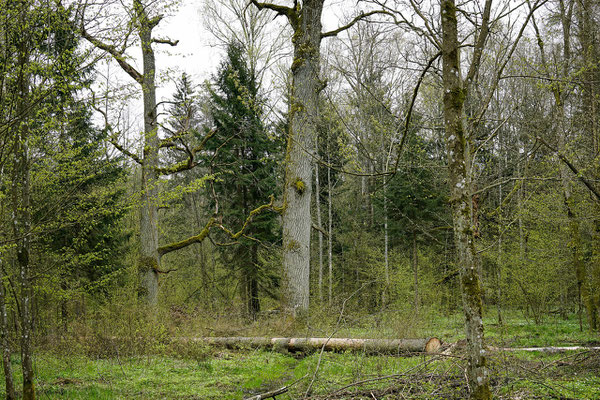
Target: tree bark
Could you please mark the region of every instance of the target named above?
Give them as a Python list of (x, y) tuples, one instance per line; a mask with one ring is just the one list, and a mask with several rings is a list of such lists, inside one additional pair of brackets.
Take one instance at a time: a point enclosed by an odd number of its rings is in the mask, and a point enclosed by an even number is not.
[(292, 82), (289, 113), (290, 123), (286, 155), (286, 168), (284, 192), (283, 229), (283, 250), (285, 307), (295, 314), (306, 312), (309, 306), (311, 209), (310, 205), (312, 186), (314, 140), (318, 115), (318, 97), (323, 85), (319, 79), (321, 32), (321, 18), (324, 0), (305, 0), (300, 9), (294, 10), (295, 15), (289, 18), (294, 31), (293, 38), (294, 54), (291, 68)]
[[(328, 243), (327, 242), (328, 250), (328, 278), (329, 282), (328, 289), (328, 304), (331, 305), (333, 298), (332, 292), (333, 292), (333, 257), (332, 253), (333, 233), (332, 228), (333, 224), (332, 215), (332, 194), (333, 186), (331, 176), (331, 169), (328, 165), (327, 170), (328, 198), (328, 239), (327, 237)], [(327, 145), (328, 159), (328, 164), (330, 164), (329, 145)]]
[[(30, 259), (30, 242), (29, 235), (31, 230), (30, 197), (30, 172), (28, 142), (29, 130), (27, 117), (28, 113), (27, 107), (29, 92), (29, 77), (28, 73), (30, 58), (28, 38), (24, 35), (17, 39), (17, 56), (18, 62), (17, 91), (18, 95), (17, 106), (17, 113), (22, 119), (16, 127), (14, 134), (15, 141), (13, 159), (12, 206), (13, 206), (12, 215), (13, 231), (16, 247), (16, 257), (19, 270), (21, 311), (21, 350), (23, 381), (23, 400), (35, 400), (35, 387), (32, 357), (32, 344), (33, 322), (32, 314), (33, 294)], [(27, 26), (26, 20), (29, 2), (20, 3), (19, 16), (22, 26)]]
[(443, 0), (441, 4), (443, 83), (444, 120), (450, 190), (450, 198), (454, 227), (454, 232), (460, 270), (461, 289), (468, 349), (468, 379), (471, 390), (470, 399), (491, 399), (485, 352), (483, 345), (482, 297), (477, 255), (473, 231), (471, 213), (472, 200), (471, 191), (471, 177), (467, 166), (470, 155), (468, 149), (468, 138), (465, 132), (465, 124), (464, 104), (466, 94), (461, 77), (460, 50), (458, 36), (457, 9), (454, 0)]
[(17, 398), (15, 393), (13, 375), (11, 361), (11, 350), (9, 340), (9, 331), (7, 310), (6, 303), (6, 293), (4, 283), (4, 266), (2, 265), (3, 261), (0, 253), (0, 337), (2, 349), (2, 354), (3, 368), (5, 380), (5, 391), (7, 400), (14, 400)]
[(203, 337), (199, 338), (184, 338), (183, 341), (200, 342), (217, 346), (223, 346), (231, 348), (260, 347), (272, 348), (276, 350), (301, 351), (319, 350), (322, 348), (326, 351), (361, 351), (373, 354), (383, 353), (390, 354), (425, 353), (437, 353), (440, 349), (442, 343), (438, 338), (416, 339), (357, 339), (335, 338), (278, 338), (256, 337)]
[(418, 315), (419, 309), (419, 290), (418, 267), (418, 256), (417, 239), (417, 235), (415, 230), (413, 230), (412, 235), (412, 252), (414, 280), (414, 307), (415, 315)]
[(141, 44), (143, 68), (142, 81), (144, 123), (143, 144), (142, 183), (140, 205), (140, 255), (138, 269), (142, 293), (149, 305), (155, 307), (158, 303), (158, 272), (160, 268), (160, 258), (158, 252), (158, 218), (157, 211), (158, 179), (157, 172), (158, 162), (159, 140), (157, 127), (156, 90), (155, 76), (156, 66), (154, 52), (152, 46), (152, 32), (153, 26), (143, 5), (140, 0), (134, 0), (133, 5), (139, 27), (139, 35)]
[[(323, 304), (323, 239), (323, 235), (320, 230), (317, 232), (318, 236), (318, 291), (320, 303)], [(317, 224), (319, 228), (322, 228), (321, 205), (320, 195), (321, 191), (320, 187), (319, 170), (319, 166), (320, 165), (316, 164), (315, 169), (315, 199), (317, 218)]]
[[(589, 155), (590, 159), (595, 159), (600, 153), (599, 123), (600, 99), (598, 63), (600, 58), (598, 45), (595, 39), (598, 28), (594, 15), (594, 2), (590, 0), (578, 0), (578, 14), (579, 38), (583, 52), (584, 78), (582, 99), (584, 120), (583, 124), (584, 132), (591, 136), (591, 150)], [(585, 294), (585, 301), (590, 329), (594, 331), (599, 329), (598, 312), (599, 303), (598, 282), (594, 278), (600, 277), (600, 267), (597, 260), (590, 265), (591, 273), (587, 273), (582, 283)], [(598, 226), (599, 222), (595, 220), (593, 225)]]

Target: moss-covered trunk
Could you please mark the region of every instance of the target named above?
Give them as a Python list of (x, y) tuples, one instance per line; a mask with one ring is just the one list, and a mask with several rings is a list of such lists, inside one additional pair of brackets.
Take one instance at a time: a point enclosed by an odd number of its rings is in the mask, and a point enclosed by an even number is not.
[(443, 0), (442, 5), (442, 29), (443, 33), (442, 44), (445, 136), (446, 140), (452, 213), (454, 226), (454, 233), (460, 268), (460, 278), (465, 321), (466, 336), (468, 348), (468, 379), (471, 390), (470, 399), (487, 399), (491, 398), (488, 380), (485, 351), (483, 345), (482, 294), (473, 231), (471, 213), (471, 177), (469, 173), (467, 137), (464, 127), (464, 111), (465, 93), (461, 76), (460, 53), (457, 27), (456, 6), (454, 0)]
[(140, 206), (140, 254), (138, 267), (141, 293), (149, 305), (154, 306), (158, 304), (158, 272), (160, 268), (160, 258), (158, 252), (158, 221), (157, 208), (158, 178), (157, 174), (159, 143), (157, 125), (155, 67), (155, 58), (152, 46), (152, 32), (153, 24), (149, 19), (142, 3), (138, 0), (134, 0), (134, 8), (140, 28), (139, 35), (141, 41), (143, 70), (142, 80), (144, 125), (143, 149)]
[(4, 284), (4, 267), (2, 264), (2, 256), (0, 253), (0, 337), (2, 349), (2, 357), (3, 369), (5, 380), (5, 395), (7, 400), (15, 400), (16, 398), (11, 361), (11, 348), (9, 340), (9, 324), (6, 303), (6, 292)]
[(295, 313), (307, 311), (309, 304), (310, 260), (311, 204), (313, 164), (314, 140), (318, 115), (318, 98), (322, 85), (319, 77), (321, 30), (321, 18), (324, 0), (306, 0), (290, 19), (294, 32), (293, 38), (294, 54), (292, 66), (292, 82), (289, 114), (290, 122), (286, 155), (286, 168), (284, 194), (283, 229), (283, 248), (285, 307)]
[[(32, 313), (33, 297), (33, 287), (30, 260), (31, 205), (30, 188), (30, 167), (28, 143), (29, 139), (29, 120), (28, 122), (30, 95), (29, 91), (30, 81), (30, 36), (24, 33), (13, 38), (17, 51), (17, 73), (16, 86), (17, 98), (16, 110), (20, 120), (15, 126), (12, 136), (14, 141), (12, 172), (12, 222), (17, 264), (19, 269), (21, 325), (21, 357), (23, 380), (23, 400), (32, 400), (36, 398), (32, 353), (33, 317)], [(28, 26), (27, 20), (30, 2), (20, 2), (17, 7), (17, 13), (20, 26), (24, 27)]]

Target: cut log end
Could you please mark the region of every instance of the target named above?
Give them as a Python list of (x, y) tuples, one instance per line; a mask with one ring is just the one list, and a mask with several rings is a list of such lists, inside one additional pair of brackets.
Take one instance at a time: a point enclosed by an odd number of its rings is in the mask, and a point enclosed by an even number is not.
[(442, 344), (441, 340), (435, 337), (431, 337), (433, 338), (428, 339), (425, 345), (425, 352), (428, 353), (437, 353), (440, 349), (442, 345)]

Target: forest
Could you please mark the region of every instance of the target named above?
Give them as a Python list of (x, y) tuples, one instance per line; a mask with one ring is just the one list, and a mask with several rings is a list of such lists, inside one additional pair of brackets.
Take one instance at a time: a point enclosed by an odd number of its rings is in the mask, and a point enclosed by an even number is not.
[(599, 399), (600, 391), (600, 2), (594, 0), (41, 0), (0, 0), (0, 343), (4, 381), (0, 392), (7, 399), (552, 399)]

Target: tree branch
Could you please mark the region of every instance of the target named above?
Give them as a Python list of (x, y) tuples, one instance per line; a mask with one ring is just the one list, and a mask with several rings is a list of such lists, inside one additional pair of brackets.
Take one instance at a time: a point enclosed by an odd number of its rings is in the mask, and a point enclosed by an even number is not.
[(191, 245), (195, 243), (201, 243), (208, 235), (212, 226), (215, 224), (216, 220), (214, 217), (211, 217), (202, 230), (198, 235), (192, 236), (184, 240), (177, 242), (172, 243), (162, 246), (158, 248), (159, 257), (169, 253), (186, 247)]
[(567, 159), (565, 155), (558, 151), (558, 149), (552, 146), (539, 136), (535, 138), (542, 144), (558, 156), (561, 161), (576, 175), (577, 179), (585, 185), (594, 195), (599, 202), (600, 200), (600, 192), (593, 186), (591, 182), (586, 179), (583, 175), (581, 175), (577, 168)]
[(297, 13), (295, 9), (290, 7), (276, 4), (272, 3), (259, 2), (255, 0), (250, 0), (250, 3), (247, 5), (251, 4), (255, 5), (259, 10), (265, 9), (269, 9), (276, 12), (279, 16), (280, 15), (286, 16), (290, 23), (294, 29), (298, 26), (299, 18)]
[(136, 70), (133, 66), (126, 61), (123, 52), (117, 50), (115, 46), (107, 44), (94, 37), (88, 33), (82, 24), (80, 28), (81, 35), (93, 45), (97, 48), (105, 51), (110, 54), (126, 73), (131, 76), (134, 80), (140, 84), (143, 84), (143, 75)]
[(362, 12), (353, 19), (347, 24), (340, 27), (334, 30), (322, 33), (321, 34), (321, 38), (333, 37), (342, 32), (349, 29), (357, 23), (362, 20), (370, 16), (377, 14), (382, 14), (390, 16), (394, 16), (390, 12), (383, 10), (375, 10), (366, 13)]
[[(180, 172), (192, 169), (199, 164), (195, 161), (195, 157), (196, 153), (202, 150), (205, 146), (209, 139), (211, 139), (216, 133), (216, 129), (213, 129), (207, 133), (199, 145), (188, 151), (188, 159), (177, 164), (172, 165), (167, 167), (162, 167), (156, 168), (156, 172), (160, 175), (169, 175)], [(172, 142), (180, 136), (176, 135), (161, 141), (160, 148), (169, 147)]]
[(475, 41), (475, 45), (473, 55), (473, 60), (468, 71), (466, 79), (467, 85), (470, 85), (474, 78), (479, 68), (481, 59), (483, 53), (483, 49), (489, 33), (489, 23), (491, 11), (491, 6), (492, 0), (486, 0), (484, 11), (481, 24), (481, 29)]
[(153, 38), (152, 41), (154, 43), (163, 44), (167, 44), (174, 47), (175, 45), (176, 47), (179, 42), (179, 40), (174, 41), (170, 39), (165, 39)]
[(325, 231), (322, 227), (317, 225), (313, 223), (311, 228), (321, 233), (326, 237), (329, 237), (329, 233)]
[(135, 154), (126, 149), (117, 142), (116, 138), (118, 135), (118, 133), (113, 131), (112, 127), (109, 123), (107, 113), (103, 110), (93, 104), (95, 101), (95, 95), (92, 103), (92, 107), (102, 115), (104, 119), (105, 123), (105, 128), (108, 132), (112, 132), (108, 139), (110, 143), (122, 153), (140, 165), (143, 165), (143, 161)]
[(259, 214), (268, 209), (275, 210), (274, 203), (275, 200), (273, 195), (270, 196), (270, 201), (268, 204), (264, 204), (255, 209), (250, 212), (243, 225), (239, 231), (235, 233), (231, 231), (225, 227), (220, 223), (219, 228), (229, 235), (232, 239), (237, 240), (243, 235), (245, 230), (251, 222), (254, 216)]

